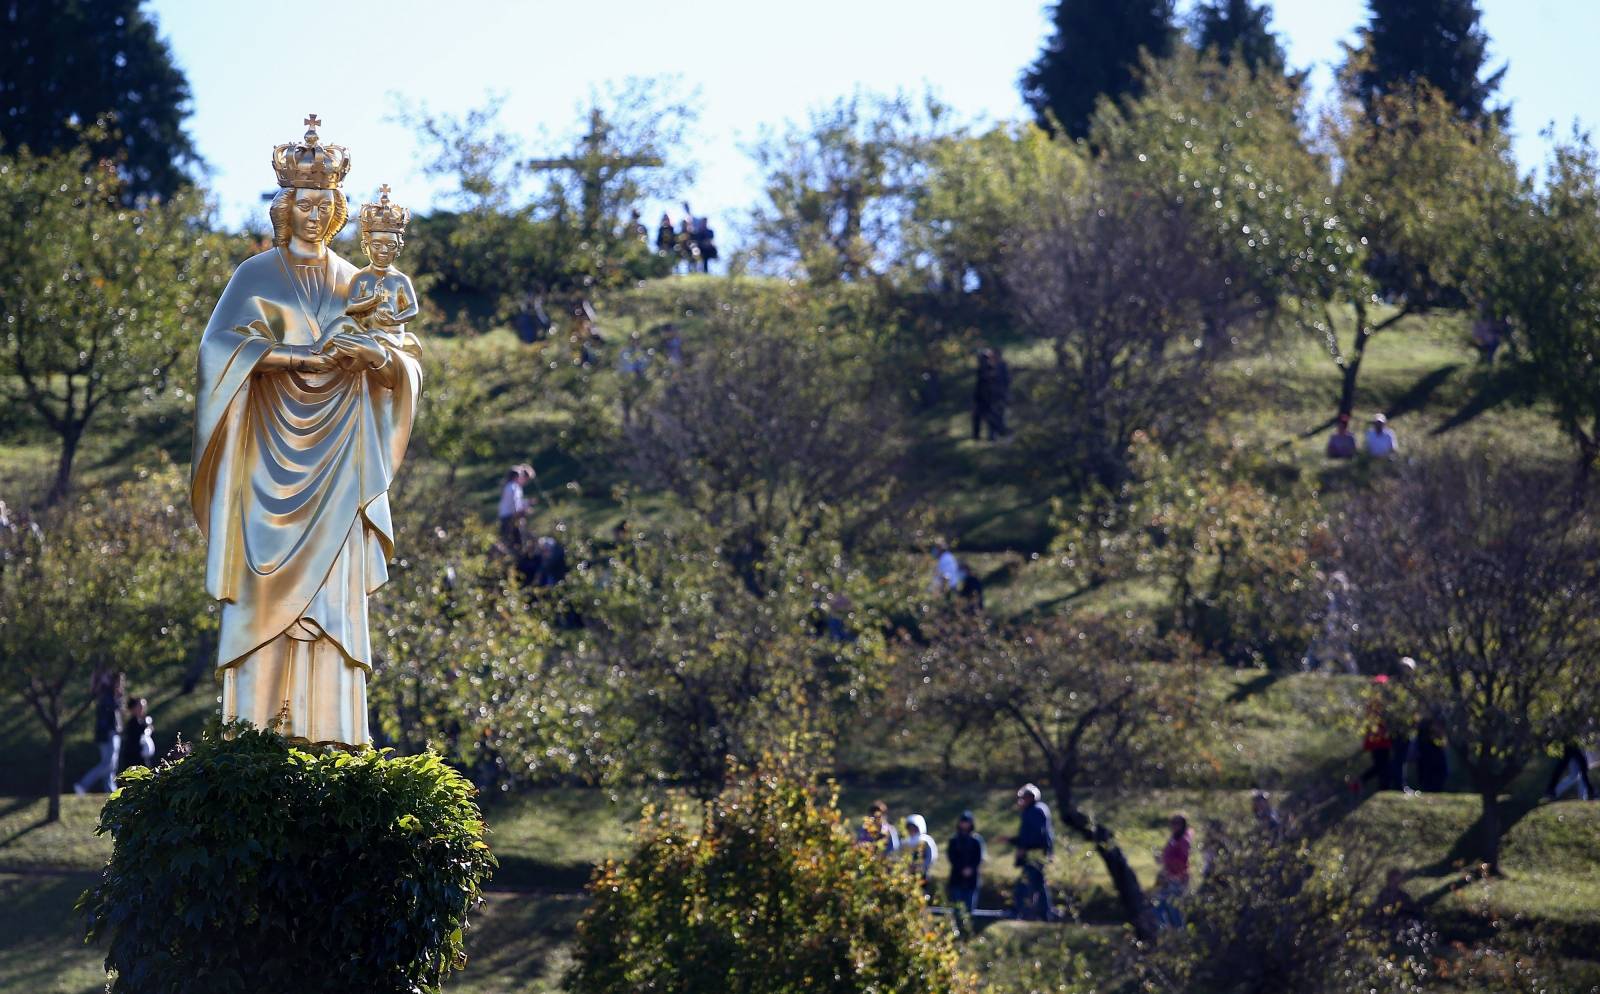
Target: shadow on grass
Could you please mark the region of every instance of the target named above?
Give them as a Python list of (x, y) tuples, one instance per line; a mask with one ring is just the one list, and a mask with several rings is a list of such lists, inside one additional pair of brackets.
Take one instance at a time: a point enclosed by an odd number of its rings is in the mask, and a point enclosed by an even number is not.
[(1243, 703), (1256, 695), (1264, 693), (1280, 680), (1284, 674), (1282, 670), (1269, 670), (1257, 676), (1238, 687), (1225, 699), (1225, 703), (1230, 705)]
[[(1460, 835), (1446, 854), (1435, 862), (1413, 869), (1413, 874), (1425, 876), (1440, 876), (1460, 872), (1463, 868), (1475, 865), (1481, 858), (1487, 845), (1481, 809), (1478, 818)], [(1524, 789), (1511, 794), (1496, 805), (1500, 821), (1500, 841), (1503, 849), (1505, 838), (1517, 824), (1539, 805), (1540, 796), (1538, 792)], [(1448, 884), (1437, 889), (1421, 901), (1426, 905), (1436, 901), (1450, 891), (1453, 885)]]
[(1517, 392), (1520, 386), (1519, 379), (1514, 370), (1501, 366), (1490, 371), (1476, 393), (1464, 404), (1431, 432), (1434, 436), (1441, 435), (1460, 427), (1509, 401)]
[(1428, 372), (1402, 394), (1386, 407), (1386, 416), (1392, 419), (1417, 411), (1426, 406), (1437, 390), (1461, 368), (1461, 363), (1451, 363)]

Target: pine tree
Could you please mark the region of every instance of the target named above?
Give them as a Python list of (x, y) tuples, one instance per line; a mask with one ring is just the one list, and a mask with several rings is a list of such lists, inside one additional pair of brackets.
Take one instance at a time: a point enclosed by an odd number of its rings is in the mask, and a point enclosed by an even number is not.
[(1265, 1), (1258, 6), (1250, 0), (1205, 0), (1196, 11), (1194, 23), (1196, 47), (1202, 51), (1214, 51), (1223, 64), (1231, 64), (1236, 56), (1249, 68), (1252, 76), (1264, 74), (1295, 76), (1286, 72), (1286, 54), (1276, 34), (1270, 27), (1272, 9)]
[(1054, 33), (1035, 62), (1024, 72), (1021, 83), (1023, 94), (1042, 126), (1062, 129), (1075, 138), (1086, 137), (1096, 101), (1103, 95), (1113, 98), (1138, 91), (1137, 73), (1141, 49), (1159, 58), (1170, 53), (1176, 37), (1173, 0), (1059, 0), (1053, 12)]
[(103, 118), (113, 133), (92, 144), (95, 157), (118, 159), (128, 195), (170, 195), (190, 181), (185, 168), (200, 161), (183, 121), (191, 111), (189, 85), (152, 18), (140, 9), (142, 0), (9, 0), (0, 9), (0, 99), (0, 151), (10, 152), (25, 144), (36, 154), (46, 154), (80, 144), (81, 129)]
[(1370, 20), (1360, 31), (1361, 43), (1351, 51), (1348, 78), (1355, 95), (1372, 114), (1380, 96), (1425, 81), (1436, 89), (1467, 119), (1478, 120), (1493, 117), (1503, 122), (1505, 110), (1488, 106), (1506, 71), (1505, 65), (1484, 77), (1489, 38), (1480, 23), (1481, 13), (1476, 0), (1368, 0)]

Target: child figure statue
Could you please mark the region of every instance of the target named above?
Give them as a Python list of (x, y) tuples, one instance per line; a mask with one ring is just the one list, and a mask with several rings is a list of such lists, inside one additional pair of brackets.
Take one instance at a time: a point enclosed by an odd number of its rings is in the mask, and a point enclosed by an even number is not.
[(379, 202), (362, 204), (358, 217), (361, 245), (369, 260), (369, 265), (355, 274), (350, 283), (346, 312), (368, 332), (384, 332), (399, 340), (405, 339), (405, 324), (418, 314), (417, 296), (409, 278), (392, 266), (404, 245), (403, 232), (410, 218), (410, 210), (390, 202), (388, 184), (381, 186)]

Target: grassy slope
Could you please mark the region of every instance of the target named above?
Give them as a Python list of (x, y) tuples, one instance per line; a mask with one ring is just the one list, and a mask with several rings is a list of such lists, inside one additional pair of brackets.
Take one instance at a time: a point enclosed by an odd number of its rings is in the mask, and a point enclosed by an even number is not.
[[(1359, 761), (1350, 732), (1329, 718), (1348, 709), (1359, 687), (1315, 677), (1263, 678), (1230, 673), (1218, 691), (1234, 697), (1227, 726), (1192, 778), (1204, 788), (1091, 798), (1089, 807), (1115, 827), (1135, 867), (1148, 881), (1165, 814), (1180, 806), (1196, 816), (1238, 817), (1250, 785), (1297, 788), (1334, 783)], [(1371, 799), (1348, 814), (1341, 826), (1383, 847), (1397, 865), (1422, 872), (1412, 890), (1436, 897), (1440, 915), (1488, 901), (1499, 910), (1575, 927), (1600, 945), (1599, 806), (1534, 808), (1512, 826), (1505, 845), (1509, 880), (1451, 893), (1452, 859), (1476, 814), (1470, 797)], [(951, 364), (943, 402), (919, 417), (919, 446), (907, 485), (929, 495), (975, 566), (991, 575), (990, 605), (1003, 615), (1050, 608), (1069, 592), (1047, 571), (1027, 564), (1047, 541), (1050, 482), (1031, 472), (1017, 450), (967, 440), (967, 368)], [(62, 825), (38, 828), (38, 802), (0, 802), (0, 957), (0, 991), (85, 991), (99, 989), (96, 956), (74, 941), (71, 906), (84, 877), (37, 875), (42, 868), (89, 870), (105, 857), (105, 843), (91, 836), (96, 802), (68, 797)], [(1405, 323), (1372, 344), (1357, 409), (1388, 411), (1406, 449), (1487, 439), (1520, 452), (1566, 457), (1566, 444), (1539, 413), (1504, 404), (1495, 378), (1476, 364), (1458, 320)], [(958, 744), (948, 783), (943, 779), (940, 729), (910, 726), (841, 743), (842, 803), (852, 812), (880, 794), (899, 812), (921, 808), (942, 840), (957, 810), (973, 806), (991, 837), (1011, 831), (1007, 791), (1001, 786), (1026, 770), (1003, 738)], [(1292, 338), (1264, 354), (1233, 361), (1216, 394), (1229, 429), (1260, 445), (1287, 450), (1332, 491), (1358, 489), (1372, 471), (1361, 463), (1329, 466), (1320, 455), (1338, 377), (1315, 341)], [(567, 890), (580, 884), (594, 860), (621, 850), (642, 798), (591, 791), (545, 791), (490, 807), (494, 844), (504, 863), (499, 885)], [(562, 501), (575, 527), (598, 534), (614, 519), (607, 468), (584, 465), (562, 451), (563, 418), (520, 398), (544, 361), (511, 345), (502, 332), (492, 337), (507, 353), (506, 375), (518, 403), (494, 405), (490, 456), (463, 473), (485, 515), (491, 513), (499, 466), (533, 454), (552, 493), (580, 483), (584, 497)], [(495, 894), (472, 935), (473, 962), (457, 991), (540, 990), (556, 983), (577, 905), (571, 894)], [(169, 400), (108, 420), (86, 444), (78, 469), (86, 488), (113, 481), (159, 448), (181, 462), (188, 457), (187, 411)], [(0, 494), (31, 491), (52, 469), (51, 440), (23, 418), (0, 425)], [(615, 338), (675, 313), (692, 349), (695, 324), (683, 301), (710, 288), (699, 280), (650, 285), (613, 305)], [(0, 720), (0, 748), (11, 761), (0, 772), (0, 795), (32, 793), (42, 778), (43, 749), (26, 710), (12, 706)], [(162, 688), (134, 688), (150, 697), (162, 736), (194, 734), (215, 702), (204, 685), (186, 698)], [(1102, 874), (1091, 853), (1072, 848), (1051, 871), (1093, 913), (1104, 901)], [(1007, 925), (973, 948), (973, 959), (1028, 957), (1038, 932)], [(1039, 348), (1007, 342), (1021, 392), (1048, 360)], [(85, 727), (69, 749), (69, 779), (93, 761)], [(999, 846), (987, 903), (998, 903), (1010, 874)], [(1148, 601), (1154, 592), (1134, 589), (1109, 592), (1132, 607)], [(431, 348), (458, 349), (457, 343), (436, 339)]]

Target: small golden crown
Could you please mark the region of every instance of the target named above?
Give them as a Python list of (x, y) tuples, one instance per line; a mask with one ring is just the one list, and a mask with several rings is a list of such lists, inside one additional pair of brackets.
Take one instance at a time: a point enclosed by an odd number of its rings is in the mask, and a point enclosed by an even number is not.
[(410, 209), (391, 203), (389, 196), (390, 188), (385, 184), (380, 187), (380, 197), (377, 203), (366, 203), (361, 206), (358, 218), (360, 230), (365, 233), (380, 231), (384, 232), (403, 233), (411, 217)]
[(303, 121), (308, 127), (302, 142), (279, 145), (274, 148), (272, 161), (278, 184), (281, 188), (316, 189), (336, 190), (343, 181), (352, 166), (348, 149), (338, 145), (323, 145), (317, 131), (320, 121), (316, 114), (311, 114)]

